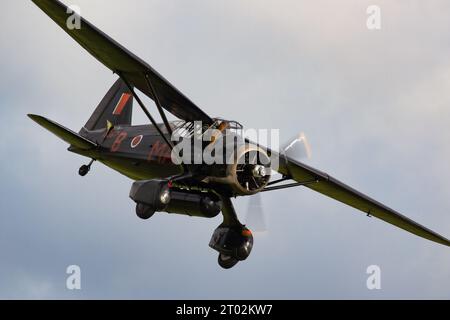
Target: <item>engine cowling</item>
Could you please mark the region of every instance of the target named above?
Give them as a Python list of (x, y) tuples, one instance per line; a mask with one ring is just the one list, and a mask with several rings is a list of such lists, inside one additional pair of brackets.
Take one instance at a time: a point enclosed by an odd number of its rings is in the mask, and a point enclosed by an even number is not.
[(236, 195), (250, 195), (258, 193), (266, 187), (271, 177), (271, 170), (270, 159), (266, 152), (258, 146), (250, 144), (244, 144), (239, 146), (233, 156), (232, 160), (226, 165), (225, 174), (223, 175), (209, 176), (206, 181), (227, 186), (228, 186), (232, 193)]
[(235, 163), (234, 163), (228, 167), (228, 172), (232, 179), (232, 186), (239, 194), (250, 195), (261, 191), (266, 186), (270, 179), (271, 175), (270, 159), (265, 151), (257, 146), (248, 144), (242, 146), (238, 149)]

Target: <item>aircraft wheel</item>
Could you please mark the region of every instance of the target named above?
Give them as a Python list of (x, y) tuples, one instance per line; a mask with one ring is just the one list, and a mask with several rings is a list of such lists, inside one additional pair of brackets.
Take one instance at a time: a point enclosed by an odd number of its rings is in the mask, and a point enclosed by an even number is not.
[(136, 213), (138, 217), (145, 220), (148, 219), (154, 215), (155, 211), (150, 207), (141, 203), (138, 203), (136, 206)]
[(221, 267), (225, 269), (229, 269), (236, 265), (236, 264), (240, 261), (235, 258), (230, 256), (219, 253), (218, 259), (218, 263)]
[(80, 167), (79, 170), (79, 175), (83, 177), (87, 175), (89, 173), (90, 169), (90, 167), (86, 165), (84, 165)]

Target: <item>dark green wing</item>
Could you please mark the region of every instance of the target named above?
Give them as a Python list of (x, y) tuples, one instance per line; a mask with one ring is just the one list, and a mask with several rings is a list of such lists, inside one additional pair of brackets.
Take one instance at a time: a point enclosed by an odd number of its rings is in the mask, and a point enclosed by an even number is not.
[(148, 76), (157, 94), (163, 108), (170, 112), (179, 118), (188, 121), (202, 121), (206, 123), (212, 123), (211, 118), (172, 85), (156, 71), (152, 67), (84, 19), (80, 17), (81, 21), (81, 28), (72, 30), (68, 27), (67, 22), (72, 13), (68, 13), (68, 7), (60, 2), (55, 0), (31, 0), (40, 8), (66, 32), (76, 41), (103, 64), (114, 72), (119, 73), (124, 77), (135, 87), (154, 100), (151, 88), (150, 89), (145, 77)]
[(60, 138), (71, 145), (79, 149), (88, 150), (96, 147), (97, 145), (91, 141), (66, 128), (63, 126), (42, 116), (29, 114), (28, 116), (34, 121)]
[(306, 182), (305, 186), (311, 189), (357, 209), (365, 213), (378, 218), (386, 222), (424, 238), (450, 247), (450, 241), (444, 237), (412, 220), (404, 216), (398, 212), (352, 188), (325, 173), (304, 164), (288, 157), (280, 156), (279, 161), (279, 167), (275, 169), (280, 173), (298, 182), (302, 183)]

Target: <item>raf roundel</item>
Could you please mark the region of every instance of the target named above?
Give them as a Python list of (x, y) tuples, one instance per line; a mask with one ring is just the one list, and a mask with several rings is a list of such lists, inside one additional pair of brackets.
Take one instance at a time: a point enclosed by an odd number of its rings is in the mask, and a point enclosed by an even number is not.
[(134, 137), (131, 142), (131, 148), (133, 148), (133, 149), (137, 147), (141, 142), (143, 138), (143, 135), (139, 135), (135, 137)]

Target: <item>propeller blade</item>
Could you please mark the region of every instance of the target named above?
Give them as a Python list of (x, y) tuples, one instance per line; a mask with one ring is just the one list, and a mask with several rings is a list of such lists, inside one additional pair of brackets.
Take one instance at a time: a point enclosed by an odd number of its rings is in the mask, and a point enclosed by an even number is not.
[[(268, 231), (267, 226), (267, 219), (263, 208), (261, 194), (257, 192), (257, 194), (250, 196), (246, 216), (246, 223), (253, 231), (257, 233), (264, 232)], [(302, 132), (301, 132), (290, 140), (290, 142), (285, 144), (281, 149), (281, 153), (294, 159), (299, 160), (310, 159), (312, 156), (312, 152), (311, 147), (307, 139), (306, 135)]]
[(300, 160), (303, 159), (310, 159), (312, 156), (312, 151), (309, 143), (307, 139), (305, 133), (301, 132), (291, 140), (291, 142), (285, 145), (282, 149), (282, 153), (294, 159)]
[(259, 193), (250, 197), (248, 203), (246, 219), (246, 225), (254, 232), (263, 232), (267, 231), (266, 219), (263, 207), (262, 202), (261, 194)]

